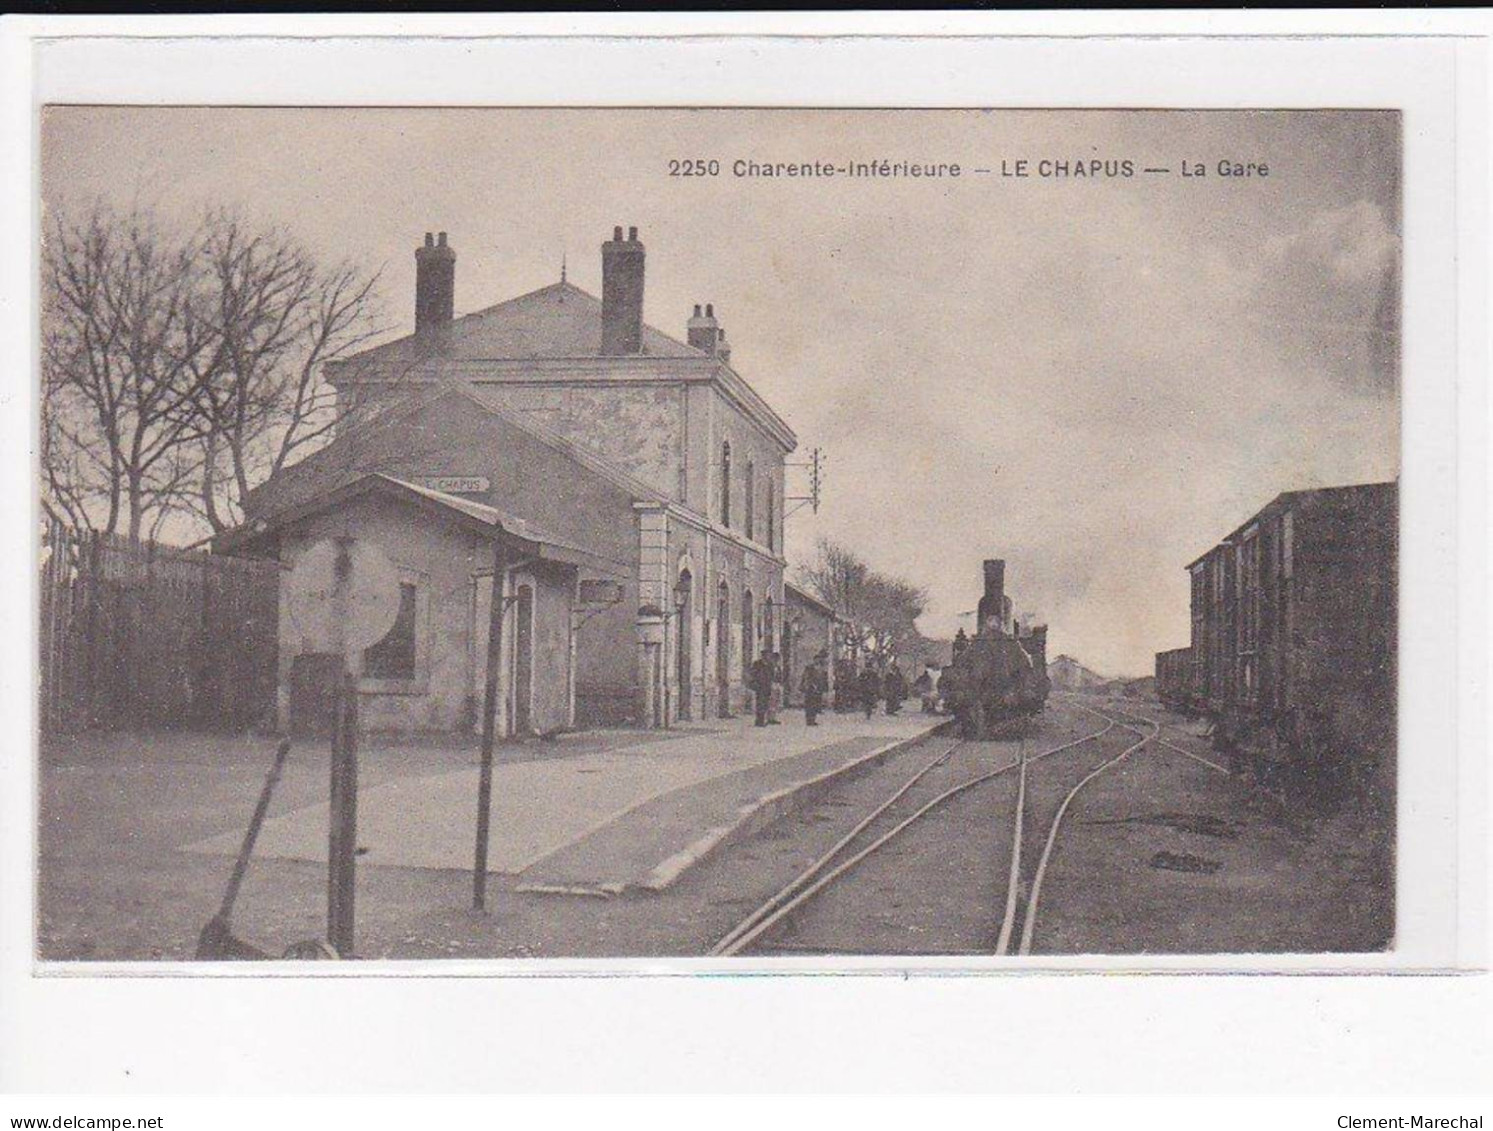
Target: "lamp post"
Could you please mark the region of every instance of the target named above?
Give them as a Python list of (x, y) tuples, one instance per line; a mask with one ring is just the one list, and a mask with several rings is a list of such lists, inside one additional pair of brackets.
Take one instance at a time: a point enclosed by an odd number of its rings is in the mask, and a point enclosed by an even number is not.
[(689, 630), (684, 621), (683, 615), (690, 596), (692, 580), (688, 573), (681, 573), (672, 591), (673, 605), (672, 619), (676, 622), (676, 651), (675, 662), (676, 674), (680, 684), (680, 717), (686, 716), (690, 693), (690, 673), (687, 666), (689, 662), (685, 652), (685, 633)]

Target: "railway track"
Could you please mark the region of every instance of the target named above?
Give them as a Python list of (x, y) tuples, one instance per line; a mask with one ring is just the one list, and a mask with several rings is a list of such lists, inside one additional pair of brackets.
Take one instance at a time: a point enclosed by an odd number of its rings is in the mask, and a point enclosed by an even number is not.
[[(1025, 740), (1013, 758), (992, 769), (963, 777), (952, 784), (935, 783), (934, 775), (948, 776), (953, 758), (968, 742), (962, 740), (950, 743), (926, 761), (829, 848), (722, 937), (709, 952), (714, 956), (734, 956), (764, 943), (771, 932), (866, 860), (960, 797), (1014, 773), (1018, 776), (1010, 856), (1002, 918), (996, 935), (994, 954), (1008, 954), (1015, 938), (1020, 954), (1030, 954), (1040, 905), (1041, 889), (1067, 810), (1086, 785), (1159, 737), (1160, 727), (1152, 721), (1075, 705), (1103, 722), (1097, 729), (1034, 754), (1025, 751)], [(1033, 765), (1099, 741), (1118, 728), (1131, 731), (1140, 738), (1090, 770), (1064, 795), (1048, 829), (1025, 902), (1021, 898), (1023, 829), (1028, 822), (1028, 782)]]

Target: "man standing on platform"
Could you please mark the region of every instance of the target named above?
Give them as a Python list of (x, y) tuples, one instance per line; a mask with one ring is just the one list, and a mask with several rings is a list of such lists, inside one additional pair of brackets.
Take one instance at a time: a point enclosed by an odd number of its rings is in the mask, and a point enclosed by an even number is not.
[(883, 691), (886, 703), (886, 712), (889, 716), (898, 714), (907, 695), (907, 681), (895, 659), (893, 658), (885, 675)]
[(860, 674), (858, 684), (861, 696), (861, 704), (868, 720), (873, 714), (881, 692), (881, 680), (871, 659), (867, 658), (863, 669)]
[(803, 671), (800, 683), (800, 689), (803, 697), (806, 726), (818, 726), (817, 717), (823, 707), (823, 701), (827, 688), (827, 677), (822, 665), (825, 659), (824, 653), (819, 653)]
[(769, 660), (771, 675), (767, 720), (770, 725), (780, 725), (778, 714), (786, 694), (786, 688), (783, 683), (784, 677), (784, 668), (780, 653), (772, 652)]
[(770, 659), (765, 655), (760, 655), (751, 665), (748, 683), (754, 697), (754, 726), (761, 727), (768, 725), (768, 717), (773, 678), (773, 667)]

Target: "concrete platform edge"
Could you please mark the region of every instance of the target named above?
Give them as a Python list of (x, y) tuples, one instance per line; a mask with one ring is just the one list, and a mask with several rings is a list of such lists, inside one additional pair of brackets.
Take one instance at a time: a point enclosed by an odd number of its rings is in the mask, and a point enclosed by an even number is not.
[(627, 884), (623, 890), (663, 891), (675, 884), (689, 871), (718, 851), (752, 835), (779, 819), (811, 803), (843, 778), (869, 768), (939, 732), (941, 725), (921, 734), (893, 741), (816, 777), (784, 787), (740, 808), (735, 821), (728, 825), (714, 827), (684, 849), (657, 865), (640, 884)]

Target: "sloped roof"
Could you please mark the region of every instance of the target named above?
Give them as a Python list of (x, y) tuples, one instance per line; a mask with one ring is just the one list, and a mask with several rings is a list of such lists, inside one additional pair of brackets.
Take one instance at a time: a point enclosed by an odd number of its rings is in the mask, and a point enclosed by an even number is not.
[[(569, 282), (560, 282), (463, 316), (434, 331), (409, 335), (330, 364), (333, 372), (352, 366), (379, 366), (414, 364), (429, 356), (461, 360), (500, 360), (590, 358), (601, 356), (601, 300)], [(703, 359), (707, 354), (645, 324), (642, 336), (642, 355), (655, 357)]]
[(835, 619), (838, 615), (832, 607), (801, 587), (788, 581), (784, 581), (785, 598), (810, 607), (820, 612), (829, 618)]
[(471, 518), (489, 527), (499, 526), (520, 538), (550, 546), (571, 549), (586, 553), (590, 551), (553, 535), (542, 526), (490, 505), (441, 491), (382, 473), (374, 473), (373, 477), (413, 493), (438, 505)]
[(545, 559), (577, 565), (613, 565), (606, 557), (595, 550), (558, 537), (531, 521), (489, 505), (446, 493), (378, 472), (374, 472), (321, 493), (271, 517), (224, 533), (215, 540), (217, 552), (228, 552), (254, 542), (288, 524), (319, 513), (371, 492), (377, 492), (419, 503), (467, 524), (474, 524), (485, 530), (501, 529), (516, 539), (529, 544), (525, 551)]
[(1228, 546), (1241, 536), (1246, 529), (1280, 506), (1311, 498), (1332, 497), (1345, 498), (1352, 494), (1366, 495), (1394, 493), (1398, 491), (1398, 479), (1385, 481), (1333, 486), (1294, 489), (1281, 492), (1247, 518), (1216, 543), (1183, 566), (1184, 570), (1190, 571), (1218, 550)]
[(316, 475), (322, 466), (335, 460), (342, 448), (365, 437), (394, 430), (446, 398), (459, 398), (475, 411), (498, 420), (558, 452), (612, 484), (639, 502), (663, 502), (657, 490), (586, 448), (528, 418), (510, 412), (481, 398), (466, 384), (445, 381), (433, 387), (416, 388), (403, 392), (396, 400), (372, 418), (358, 421), (328, 444), (312, 452), (251, 491), (245, 501), (246, 514), (261, 518), (272, 517), (278, 504), (265, 505), (266, 494), (281, 495), (288, 489), (293, 500), (307, 475)]

